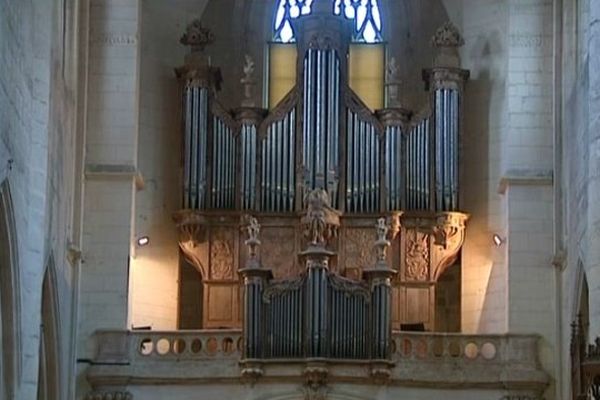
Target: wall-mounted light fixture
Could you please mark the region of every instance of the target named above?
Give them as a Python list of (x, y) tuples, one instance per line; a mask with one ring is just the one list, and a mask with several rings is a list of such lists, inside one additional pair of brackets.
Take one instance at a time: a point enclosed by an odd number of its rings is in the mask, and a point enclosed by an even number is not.
[(137, 239), (137, 243), (139, 247), (143, 247), (149, 244), (150, 240), (148, 236), (142, 236)]
[(506, 239), (501, 237), (499, 234), (494, 234), (493, 237), (493, 241), (495, 245), (495, 246), (499, 247), (503, 244), (504, 244)]

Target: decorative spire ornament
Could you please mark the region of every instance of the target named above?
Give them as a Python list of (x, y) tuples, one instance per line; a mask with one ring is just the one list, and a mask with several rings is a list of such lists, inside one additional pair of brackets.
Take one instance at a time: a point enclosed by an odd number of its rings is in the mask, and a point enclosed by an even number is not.
[(460, 68), (460, 59), (458, 51), (459, 48), (465, 44), (464, 39), (454, 24), (448, 21), (437, 30), (431, 40), (432, 46), (437, 50), (434, 61), (434, 67), (441, 67)]
[(245, 60), (243, 70), (244, 75), (240, 81), (244, 87), (244, 98), (242, 102), (242, 107), (255, 107), (254, 94), (254, 89), (256, 85), (256, 79), (254, 78), (255, 68), (255, 63), (250, 55), (246, 54), (244, 58)]

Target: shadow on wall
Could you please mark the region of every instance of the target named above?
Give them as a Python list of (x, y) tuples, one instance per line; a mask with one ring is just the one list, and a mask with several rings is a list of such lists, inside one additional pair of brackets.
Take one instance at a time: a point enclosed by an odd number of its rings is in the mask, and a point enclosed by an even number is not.
[(505, 289), (504, 269), (505, 251), (506, 246), (495, 248), (491, 246), (492, 233), (502, 233), (505, 228), (501, 219), (501, 201), (499, 195), (491, 199), (491, 194), (496, 193), (500, 176), (502, 109), (506, 91), (502, 72), (495, 70), (494, 60), (501, 57), (504, 50), (500, 37), (501, 33), (497, 31), (487, 35), (478, 35), (474, 41), (467, 40), (467, 46), (463, 55), (463, 65), (471, 70), (471, 79), (466, 85), (462, 161), (464, 166), (461, 180), (463, 195), (462, 208), (471, 214), (467, 235), (463, 251), (463, 330), (470, 332), (488, 332), (502, 330), (502, 321), (497, 320), (501, 314), (491, 311), (502, 306)]

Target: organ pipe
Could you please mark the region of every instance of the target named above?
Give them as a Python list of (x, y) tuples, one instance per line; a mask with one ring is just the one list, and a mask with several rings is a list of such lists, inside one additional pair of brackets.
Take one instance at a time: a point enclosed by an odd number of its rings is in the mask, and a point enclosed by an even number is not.
[(317, 188), (323, 188), (328, 191), (332, 202), (332, 206), (337, 207), (337, 197), (339, 182), (338, 176), (339, 166), (339, 131), (340, 123), (339, 119), (341, 102), (340, 75), (340, 62), (337, 52), (332, 49), (309, 49), (306, 53), (303, 66), (304, 85), (303, 108), (303, 156), (304, 182), (306, 190)]

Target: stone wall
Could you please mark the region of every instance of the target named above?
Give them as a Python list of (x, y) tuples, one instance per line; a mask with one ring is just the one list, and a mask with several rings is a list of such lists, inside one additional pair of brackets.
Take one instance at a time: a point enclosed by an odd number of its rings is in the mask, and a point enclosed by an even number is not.
[(464, 211), (472, 214), (468, 224), (466, 241), (462, 252), (462, 329), (466, 332), (506, 332), (508, 323), (507, 306), (507, 252), (505, 246), (493, 247), (492, 237), (494, 233), (507, 237), (506, 206), (497, 190), (501, 175), (503, 136), (507, 126), (507, 46), (508, 8), (505, 1), (489, 0), (467, 0), (462, 2), (462, 20), (457, 22), (465, 38), (465, 45), (461, 51), (463, 67), (471, 71), (471, 77), (466, 87), (464, 110), (462, 194)]
[(175, 76), (174, 69), (183, 64), (184, 57), (188, 49), (179, 43), (179, 39), (194, 16), (201, 16), (207, 0), (182, 0), (167, 3), (160, 0), (144, 1), (141, 13), (141, 35), (139, 142), (137, 158), (139, 171), (144, 183), (144, 188), (136, 194), (134, 237), (145, 235), (150, 236), (150, 245), (136, 248), (130, 266), (131, 291), (130, 296), (130, 326), (150, 326), (154, 329), (176, 329), (178, 312), (179, 253), (176, 228), (171, 215), (181, 207), (181, 96), (179, 83)]
[[(67, 372), (72, 368), (71, 336), (73, 324), (72, 307), (73, 269), (67, 261), (67, 244), (72, 242), (74, 200), (73, 196), (74, 160), (74, 124), (75, 118), (74, 89), (75, 81), (66, 72), (72, 72), (74, 63), (74, 42), (65, 38), (73, 37), (75, 0), (61, 4), (57, 1), (40, 2), (23, 0), (9, 1), (0, 3), (0, 148), (0, 180), (8, 179), (12, 198), (16, 229), (18, 270), (20, 286), (12, 289), (18, 292), (20, 303), (16, 311), (20, 338), (14, 351), (18, 359), (15, 399), (35, 399), (37, 390), (42, 282), (47, 267), (54, 265), (59, 304), (57, 324), (60, 328), (58, 363), (65, 370), (60, 373), (60, 396), (66, 398), (71, 375)], [(7, 168), (7, 161), (12, 159), (12, 168)]]
[(135, 198), (135, 179), (137, 172), (137, 164), (139, 92), (139, 66), (140, 0), (91, 0), (82, 10), (81, 18), (85, 23), (86, 29), (82, 37), (82, 43), (88, 50), (80, 60), (83, 66), (85, 108), (81, 108), (83, 121), (82, 129), (85, 135), (83, 212), (81, 245), (83, 262), (79, 278), (80, 292), (77, 340), (77, 359), (84, 360), (78, 364), (77, 376), (81, 383), (78, 387), (78, 396), (87, 391), (85, 381), (86, 362), (96, 350), (91, 335), (98, 329), (126, 329), (128, 321), (128, 269), (130, 252), (133, 241), (132, 215)]

